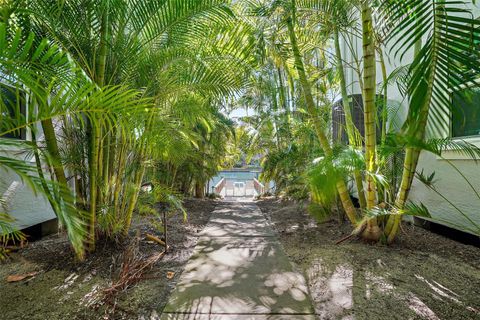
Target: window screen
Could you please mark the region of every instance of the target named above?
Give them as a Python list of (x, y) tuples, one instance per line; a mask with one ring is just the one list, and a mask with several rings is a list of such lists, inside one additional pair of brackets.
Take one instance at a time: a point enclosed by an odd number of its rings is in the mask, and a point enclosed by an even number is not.
[[(0, 137), (4, 138), (25, 139), (25, 129), (23, 128), (17, 130), (11, 131), (14, 128), (18, 128), (23, 121), (22, 120), (25, 115), (25, 94), (17, 88), (14, 88), (0, 83), (0, 121), (0, 130), (0, 134), (4, 132), (9, 132)], [(7, 119), (10, 121), (5, 121)]]
[(452, 120), (452, 137), (462, 137), (480, 135), (480, 89), (476, 88), (467, 88), (454, 94), (452, 98), (453, 105)]

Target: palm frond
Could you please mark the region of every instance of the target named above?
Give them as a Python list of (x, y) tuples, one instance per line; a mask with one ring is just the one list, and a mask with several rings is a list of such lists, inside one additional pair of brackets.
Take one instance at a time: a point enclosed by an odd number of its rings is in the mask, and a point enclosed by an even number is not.
[(386, 0), (381, 2), (379, 9), (379, 19), (388, 34), (386, 42), (391, 44), (396, 57), (402, 60), (406, 53), (413, 48), (415, 43), (423, 40), (422, 48), (415, 58), (409, 69), (408, 91), (410, 102), (405, 128), (411, 134), (424, 131), (418, 130), (418, 126), (424, 126), (425, 111), (430, 109), (430, 124), (434, 133), (439, 134), (443, 126), (444, 119), (448, 119), (451, 111), (455, 109), (450, 100), (450, 95), (458, 91), (464, 83), (478, 86), (476, 81), (480, 72), (480, 54), (477, 46), (480, 41), (479, 21), (473, 18), (472, 13), (466, 7), (467, 3), (463, 1), (449, 0), (445, 1), (441, 0), (411, 0), (407, 1), (391, 0)]

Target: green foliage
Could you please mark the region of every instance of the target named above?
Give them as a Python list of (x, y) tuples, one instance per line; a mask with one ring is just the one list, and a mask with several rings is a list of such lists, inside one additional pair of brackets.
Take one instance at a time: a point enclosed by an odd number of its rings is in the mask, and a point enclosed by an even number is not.
[(431, 218), (431, 215), (428, 209), (423, 203), (417, 204), (410, 202), (405, 208), (405, 212), (404, 214), (412, 216), (428, 218)]
[(404, 209), (400, 210), (391, 210), (391, 208), (375, 207), (371, 209), (365, 211), (365, 217), (370, 218), (388, 217), (394, 215), (405, 215), (421, 217), (427, 218), (431, 218), (430, 212), (427, 208), (423, 203), (417, 204), (411, 202), (406, 205)]
[[(338, 183), (361, 180), (376, 185), (376, 199), (383, 207), (364, 213), (367, 218), (410, 213), (426, 216), (424, 205), (404, 207), (409, 191), (397, 194), (400, 180), (404, 190), (410, 190), (420, 151), (424, 150), (441, 157), (445, 149), (478, 160), (480, 149), (464, 141), (426, 138), (427, 124), (435, 136), (446, 131), (445, 121), (455, 109), (448, 96), (467, 86), (478, 87), (480, 26), (462, 0), (386, 0), (361, 3), (366, 8), (375, 10), (375, 30), (359, 30), (357, 4), (348, 1), (318, 0), (233, 1), (221, 0), (150, 1), (136, 0), (54, 0), (20, 1), (2, 1), (0, 20), (0, 81), (5, 98), (0, 101), (0, 150), (12, 148), (35, 157), (35, 166), (17, 157), (0, 155), (0, 169), (14, 172), (36, 193), (44, 194), (64, 227), (78, 256), (83, 257), (86, 243), (92, 250), (97, 236), (115, 237), (127, 234), (135, 207), (140, 214), (156, 214), (156, 205), (161, 203), (168, 211), (186, 213), (182, 205), (182, 195), (204, 196), (205, 183), (221, 168), (263, 157), (261, 180), (276, 183), (276, 193), (298, 199), (312, 198), (310, 211), (318, 218), (325, 217), (336, 200)], [(413, 48), (417, 54), (412, 62), (384, 76), (382, 95), (395, 84), (409, 105), (406, 121), (399, 123), (399, 104), (386, 99), (374, 105), (388, 121), (388, 128), (382, 127), (382, 137), (374, 157), (364, 158), (363, 138), (355, 131), (355, 147), (330, 146), (332, 101), (336, 100), (342, 79), (339, 71), (343, 63), (361, 78), (366, 74), (352, 39), (361, 38), (361, 31), (372, 38), (382, 58), (384, 52), (400, 59)], [(345, 50), (351, 50), (352, 62), (332, 55), (331, 38), (338, 40), (339, 36), (345, 39)], [(223, 114), (237, 107), (255, 111), (234, 123)], [(31, 133), (32, 141), (18, 141), (3, 138), (24, 129)], [(436, 193), (432, 177), (420, 172), (416, 177)], [(152, 193), (140, 193), (142, 181), (155, 181)], [(463, 174), (451, 163), (479, 198), (479, 193)], [(5, 231), (11, 222), (6, 215), (0, 226)], [(26, 105), (26, 117), (20, 110), (20, 104)], [(46, 142), (35, 140), (43, 134)], [(397, 209), (392, 203), (401, 198)], [(75, 187), (66, 184), (68, 178)]]
[(150, 191), (141, 191), (139, 197), (137, 205), (137, 212), (141, 215), (149, 216), (147, 215), (157, 216), (160, 212), (156, 209), (159, 208), (170, 213), (181, 213), (185, 221), (187, 218), (187, 213), (183, 205), (183, 196), (178, 192), (155, 181), (150, 183), (153, 185), (153, 189)]
[(386, 35), (387, 42), (392, 44), (395, 56), (401, 58), (419, 41), (424, 40), (425, 43), (409, 68), (407, 89), (410, 99), (408, 116), (404, 125), (404, 131), (413, 136), (423, 130), (420, 126), (425, 126), (425, 106), (431, 107), (431, 130), (438, 135), (443, 131), (443, 119), (448, 118), (451, 111), (455, 112), (447, 93), (454, 93), (459, 90), (461, 86), (469, 83), (474, 86), (478, 86), (475, 81), (480, 71), (478, 43), (480, 43), (479, 21), (474, 19), (470, 10), (466, 8), (467, 2), (461, 1), (440, 1), (436, 0), (408, 1), (386, 0), (381, 2), (380, 8), (380, 19)]
[[(352, 176), (353, 172), (357, 170), (366, 174), (365, 169), (365, 161), (362, 153), (355, 148), (349, 147), (337, 146), (334, 150), (333, 156), (327, 157), (321, 157), (314, 160), (310, 168), (306, 173), (308, 183), (310, 187), (312, 200), (328, 210), (336, 202), (337, 194), (336, 183), (340, 180), (345, 180)], [(379, 174), (375, 175), (376, 180), (380, 180), (384, 177)]]
[[(424, 205), (406, 205), (421, 151), (431, 152), (439, 157), (447, 150), (477, 161), (479, 154), (478, 147), (457, 139), (431, 137), (443, 137), (449, 130), (446, 120), (457, 112), (449, 97), (458, 91), (478, 87), (479, 64), (480, 22), (474, 18), (470, 3), (461, 1), (402, 0), (364, 1), (361, 9), (374, 12), (374, 30), (362, 30), (357, 18), (361, 13), (359, 5), (348, 1), (311, 0), (299, 1), (255, 1), (247, 3), (246, 10), (258, 26), (257, 36), (262, 47), (256, 50), (260, 64), (251, 88), (242, 96), (241, 105), (255, 109), (256, 114), (244, 120), (251, 129), (251, 147), (265, 152), (263, 180), (275, 180), (278, 194), (295, 194), (299, 190), (314, 201), (311, 211), (319, 213), (330, 208), (337, 197), (336, 182), (343, 180), (370, 191), (370, 199), (381, 207), (365, 213), (364, 222), (377, 223), (371, 219), (378, 216), (380, 222), (386, 222), (384, 237), (391, 241), (398, 229), (399, 215), (409, 214), (427, 217), (428, 213)], [(339, 88), (343, 97), (357, 86), (364, 87), (363, 78), (366, 72), (358, 44), (362, 40), (362, 35), (375, 41), (375, 49), (381, 61), (383, 82), (379, 89), (386, 98), (375, 102), (375, 121), (379, 127), (382, 115), (382, 135), (375, 147), (377, 153), (369, 159), (364, 159), (364, 138), (356, 134), (354, 140), (357, 148), (331, 146), (332, 155), (328, 147), (331, 107)], [(303, 129), (313, 132), (314, 125), (317, 121), (327, 138), (320, 138), (327, 155), (318, 150), (318, 141), (300, 133)], [(414, 51), (414, 59), (389, 74), (384, 62), (394, 59), (404, 62), (405, 53)], [(356, 73), (359, 83), (341, 84), (340, 67)], [(405, 97), (399, 102), (389, 100), (386, 96), (393, 85)], [(480, 195), (464, 174), (449, 159), (443, 159), (461, 175), (465, 182), (480, 199)], [(305, 99), (298, 92), (312, 91), (314, 108), (306, 109)], [(334, 52), (328, 38), (341, 39), (345, 46)], [(417, 179), (433, 188), (433, 177), (417, 173)], [(408, 104), (406, 121), (402, 120), (402, 104)], [(300, 62), (308, 80), (300, 81)], [(345, 62), (341, 56), (344, 50), (349, 51)], [(295, 37), (299, 48), (292, 48)], [(318, 111), (319, 117), (311, 116)], [(289, 29), (290, 39), (287, 34), (287, 25)], [(368, 169), (366, 163), (373, 163)]]
[(326, 207), (317, 202), (310, 202), (307, 207), (307, 210), (309, 214), (317, 220), (317, 222), (321, 223), (325, 221), (332, 215), (332, 211), (330, 207)]
[(154, 208), (153, 208), (151, 204), (146, 204), (142, 203), (142, 199), (140, 197), (137, 203), (137, 211), (139, 215), (144, 216), (152, 216), (157, 215), (158, 211)]
[(337, 195), (336, 186), (336, 182), (339, 179), (345, 179), (344, 171), (339, 168), (332, 166), (332, 162), (327, 158), (322, 157), (314, 160), (314, 163), (312, 167), (307, 173), (309, 183), (311, 192), (312, 200), (320, 205), (324, 208), (329, 208), (335, 202)]
[(8, 251), (4, 248), (9, 244), (14, 244), (26, 240), (25, 235), (20, 231), (13, 227), (12, 224), (14, 220), (11, 216), (5, 213), (0, 213), (0, 261), (6, 258)]
[(185, 222), (187, 219), (187, 213), (183, 205), (183, 199), (182, 195), (175, 191), (165, 187), (158, 186), (153, 190), (154, 196), (156, 201), (162, 204), (166, 205), (166, 208), (169, 213), (181, 213)]
[(262, 163), (263, 170), (260, 177), (261, 181), (274, 181), (277, 192), (280, 192), (287, 196), (296, 199), (304, 199), (308, 197), (308, 190), (303, 173), (309, 165), (310, 162), (313, 155), (303, 148), (292, 144), (287, 150), (279, 150), (271, 151), (264, 159)]
[[(467, 214), (457, 205), (452, 202), (448, 197), (438, 190), (435, 186), (435, 172), (428, 174), (424, 173), (424, 169), (420, 172), (416, 172), (416, 178), (424, 185), (430, 190), (437, 194), (439, 196), (447, 203), (469, 223), (473, 227), (469, 229), (475, 233), (480, 232), (480, 225), (470, 218), (468, 214)], [(480, 201), (478, 193), (468, 179), (459, 171), (458, 171), (475, 193)], [(446, 224), (452, 224), (449, 220)]]
[(221, 197), (219, 194), (213, 193), (207, 193), (206, 197), (213, 200), (218, 199), (222, 198)]
[[(107, 0), (69, 1), (42, 0), (38, 1), (3, 1), (0, 25), (0, 77), (17, 91), (17, 101), (27, 93), (28, 119), (19, 112), (0, 120), (0, 136), (26, 128), (32, 131), (34, 137), (43, 133), (37, 129), (47, 121), (58, 124), (47, 148), (38, 148), (36, 141), (18, 143), (22, 148), (35, 155), (37, 167), (30, 167), (23, 160), (1, 157), (0, 166), (16, 173), (37, 192), (44, 193), (64, 226), (79, 257), (83, 256), (85, 243), (93, 250), (96, 236), (116, 237), (127, 233), (145, 171), (166, 172), (170, 179), (167, 183), (169, 190), (156, 195), (177, 210), (184, 212), (174, 187), (189, 193), (192, 185), (202, 185), (215, 173), (225, 156), (226, 145), (231, 136), (232, 125), (218, 110), (222, 100), (236, 94), (245, 84), (251, 61), (251, 27), (237, 18), (227, 1), (135, 1)], [(66, 180), (65, 171), (74, 178), (75, 192), (61, 182)], [(53, 182), (46, 178), (42, 165), (54, 170)], [(1, 146), (13, 144), (9, 140), (1, 139)], [(2, 115), (7, 114), (3, 101), (0, 109)]]

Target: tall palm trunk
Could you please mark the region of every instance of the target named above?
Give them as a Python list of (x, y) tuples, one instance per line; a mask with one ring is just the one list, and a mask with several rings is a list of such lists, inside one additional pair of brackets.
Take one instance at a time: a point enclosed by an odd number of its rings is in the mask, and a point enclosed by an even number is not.
[[(145, 122), (145, 131), (140, 139), (140, 143), (138, 155), (138, 168), (135, 172), (133, 183), (133, 188), (131, 196), (128, 199), (128, 207), (126, 207), (124, 224), (123, 225), (123, 235), (126, 236), (130, 228), (133, 216), (133, 212), (137, 202), (139, 194), (145, 171), (145, 160), (147, 152), (147, 145), (148, 143), (146, 135), (150, 132), (153, 124), (154, 117), (154, 113), (152, 112), (148, 119)], [(125, 200), (127, 197), (125, 195)]]
[(113, 206), (115, 212), (121, 212), (122, 207), (122, 203), (120, 197), (123, 185), (122, 181), (124, 178), (123, 174), (125, 170), (127, 159), (126, 143), (122, 143), (117, 147), (119, 147), (118, 154), (118, 163), (115, 172), (111, 171), (114, 173), (112, 180), (113, 186)]
[(273, 110), (273, 117), (272, 117), (274, 129), (275, 139), (277, 148), (279, 148), (281, 143), (280, 138), (279, 128), (278, 121), (278, 107), (277, 94), (276, 89), (272, 89), (274, 90), (271, 90), (271, 99)]
[[(388, 78), (385, 60), (384, 55), (382, 48), (378, 45), (377, 49), (382, 76), (383, 89), (383, 93), (381, 111), (381, 137), (380, 142), (383, 147), (386, 141), (387, 130), (388, 112), (387, 106), (388, 100), (388, 88), (387, 84)], [(392, 177), (392, 181), (389, 181), (390, 187), (390, 193), (386, 188), (382, 186), (377, 186), (378, 190), (377, 194), (379, 198), (378, 202), (391, 203), (391, 199), (389, 198), (389, 194), (395, 194), (396, 184), (395, 179), (396, 178)], [(385, 219), (381, 217), (381, 221), (385, 221)]]
[(144, 161), (143, 156), (145, 155), (141, 152), (139, 164), (139, 167), (136, 172), (133, 183), (133, 189), (131, 195), (128, 202), (128, 206), (125, 213), (125, 220), (123, 226), (123, 235), (126, 236), (130, 228), (133, 216), (133, 212), (137, 202), (139, 193), (145, 170)]
[[(400, 186), (395, 203), (396, 210), (400, 210), (404, 209), (413, 181), (421, 150), (413, 147), (408, 147), (406, 150), (404, 164)], [(409, 129), (407, 134), (412, 135), (418, 140), (423, 140), (425, 135), (430, 107), (433, 90), (433, 85), (436, 65), (434, 64), (430, 70), (428, 81), (427, 79), (429, 85), (418, 117), (418, 122), (413, 124)], [(402, 217), (401, 215), (394, 215), (389, 218), (386, 226), (385, 231), (389, 243), (393, 242), (399, 229), (401, 223)], [(415, 58), (420, 52), (422, 43), (420, 38), (415, 44), (414, 54)], [(436, 55), (435, 50), (432, 55)], [(435, 23), (434, 27), (436, 28), (437, 24)], [(436, 59), (432, 59), (432, 61), (436, 61)]]
[[(292, 12), (290, 16), (287, 20), (287, 24), (290, 40), (295, 61), (295, 66), (299, 76), (300, 83), (306, 102), (307, 109), (313, 120), (314, 128), (320, 144), (326, 155), (330, 157), (332, 156), (333, 152), (328, 139), (325, 133), (325, 128), (323, 124), (323, 121), (319, 115), (313, 99), (310, 83), (307, 78), (301, 54), (298, 45), (294, 29), (295, 13), (295, 1), (293, 0), (292, 3)], [(353, 225), (356, 225), (356, 212), (349, 194), (345, 181), (341, 179), (336, 182), (337, 190), (344, 209), (348, 218)]]
[(100, 138), (100, 128), (96, 120), (92, 120), (90, 127), (90, 141), (89, 174), (89, 188), (90, 197), (89, 201), (90, 205), (89, 212), (89, 224), (88, 222), (89, 230), (89, 250), (92, 251), (95, 249), (95, 232), (97, 200), (98, 159), (98, 155)]
[(288, 139), (291, 140), (291, 119), (290, 108), (288, 104), (286, 91), (285, 84), (283, 78), (283, 74), (280, 69), (281, 68), (277, 67), (277, 72), (279, 84), (279, 91), (281, 106), (283, 107), (286, 117), (285, 126), (286, 124), (286, 132), (285, 130)]
[[(47, 180), (45, 177), (39, 152), (37, 147), (38, 147), (34, 128), (31, 132), (32, 138), (32, 142), (34, 143), (35, 147), (33, 150), (37, 171), (38, 174), (40, 178), (40, 182), (50, 204), (54, 212), (57, 216), (59, 215), (59, 211), (60, 209), (55, 201), (53, 201), (54, 197), (51, 192), (51, 191), (46, 182)], [(48, 148), (47, 146), (47, 150), (48, 152)]]
[[(339, 33), (338, 29), (334, 29), (334, 36), (335, 50), (337, 63), (338, 75), (340, 79), (340, 86), (342, 99), (342, 103), (345, 116), (346, 128), (347, 134), (349, 141), (350, 145), (356, 148), (362, 148), (361, 142), (359, 143), (356, 138), (355, 128), (350, 108), (349, 99), (347, 89), (342, 55), (341, 52), (339, 40)], [(366, 199), (364, 189), (362, 173), (357, 168), (354, 172), (354, 177), (356, 185), (361, 209), (364, 210), (366, 207)]]
[(53, 169), (56, 178), (61, 187), (66, 188), (67, 186), (67, 180), (63, 165), (61, 159), (61, 157), (52, 120), (53, 119), (48, 119), (41, 121), (42, 128), (45, 138), (46, 147), (52, 161)]
[[(101, 135), (101, 127), (99, 123), (101, 121), (94, 115), (92, 115), (90, 128), (91, 132), (90, 137), (90, 148), (89, 171), (90, 192), (89, 233), (89, 248), (91, 252), (95, 249), (95, 231), (98, 190), (99, 154)], [(98, 61), (95, 71), (95, 81), (99, 87), (104, 87), (107, 55), (108, 17), (108, 6), (106, 6), (102, 15), (101, 30), (100, 36)]]
[(385, 60), (383, 50), (380, 48), (378, 48), (379, 59), (381, 68), (382, 75), (383, 89), (383, 97), (382, 110), (381, 115), (382, 113), (381, 130), (381, 143), (384, 144), (386, 140), (387, 129), (388, 113), (387, 105), (388, 103), (388, 88), (387, 84), (388, 78)]
[[(367, 172), (373, 173), (376, 169), (376, 109), (375, 105), (376, 85), (376, 69), (375, 48), (372, 16), (372, 12), (368, 2), (364, 1), (361, 6), (362, 26), (362, 31), (363, 61), (364, 65), (363, 76), (363, 94), (365, 137), (365, 153)], [(364, 238), (375, 241), (378, 240), (381, 234), (376, 218), (367, 219), (367, 226), (363, 234)], [(376, 203), (376, 186), (372, 174), (367, 174), (367, 210), (373, 209)]]
[(204, 189), (205, 191), (204, 185), (205, 184), (200, 181), (196, 181), (195, 184), (195, 198), (204, 198), (205, 194)]
[(110, 138), (110, 142), (108, 154), (109, 154), (108, 163), (108, 170), (107, 170), (110, 182), (113, 181), (114, 175), (114, 168), (117, 162), (116, 160), (117, 154), (117, 146), (118, 148), (117, 139), (117, 130), (115, 126), (112, 126), (111, 129)]

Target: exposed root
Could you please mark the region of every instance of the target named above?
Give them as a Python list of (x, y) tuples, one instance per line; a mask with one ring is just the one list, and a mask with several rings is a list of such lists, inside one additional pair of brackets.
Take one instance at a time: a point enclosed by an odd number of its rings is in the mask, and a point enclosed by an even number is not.
[(155, 253), (147, 257), (140, 255), (138, 251), (138, 245), (139, 239), (137, 236), (135, 239), (126, 251), (123, 257), (122, 263), (117, 278), (112, 282), (111, 286), (101, 291), (102, 298), (99, 304), (104, 304), (110, 306), (110, 309), (106, 310), (105, 316), (114, 315), (116, 310), (118, 310), (124, 313), (132, 313), (127, 310), (117, 307), (116, 298), (118, 294), (125, 291), (139, 282), (144, 279), (144, 273), (155, 264), (158, 260), (164, 256), (165, 251)]
[(166, 243), (164, 241), (157, 237), (151, 234), (146, 234), (146, 239), (152, 241), (153, 241), (165, 247), (167, 249), (164, 251), (168, 251), (170, 248), (170, 246), (166, 245)]
[(337, 245), (342, 243), (346, 241), (355, 236), (355, 235), (356, 234), (352, 233), (346, 236), (347, 237), (342, 238), (339, 240), (334, 243), (337, 244)]
[(352, 232), (351, 234), (335, 242), (335, 244), (340, 244), (352, 238), (353, 237), (360, 237), (360, 236), (363, 232), (366, 229), (367, 225), (366, 221), (362, 221)]

